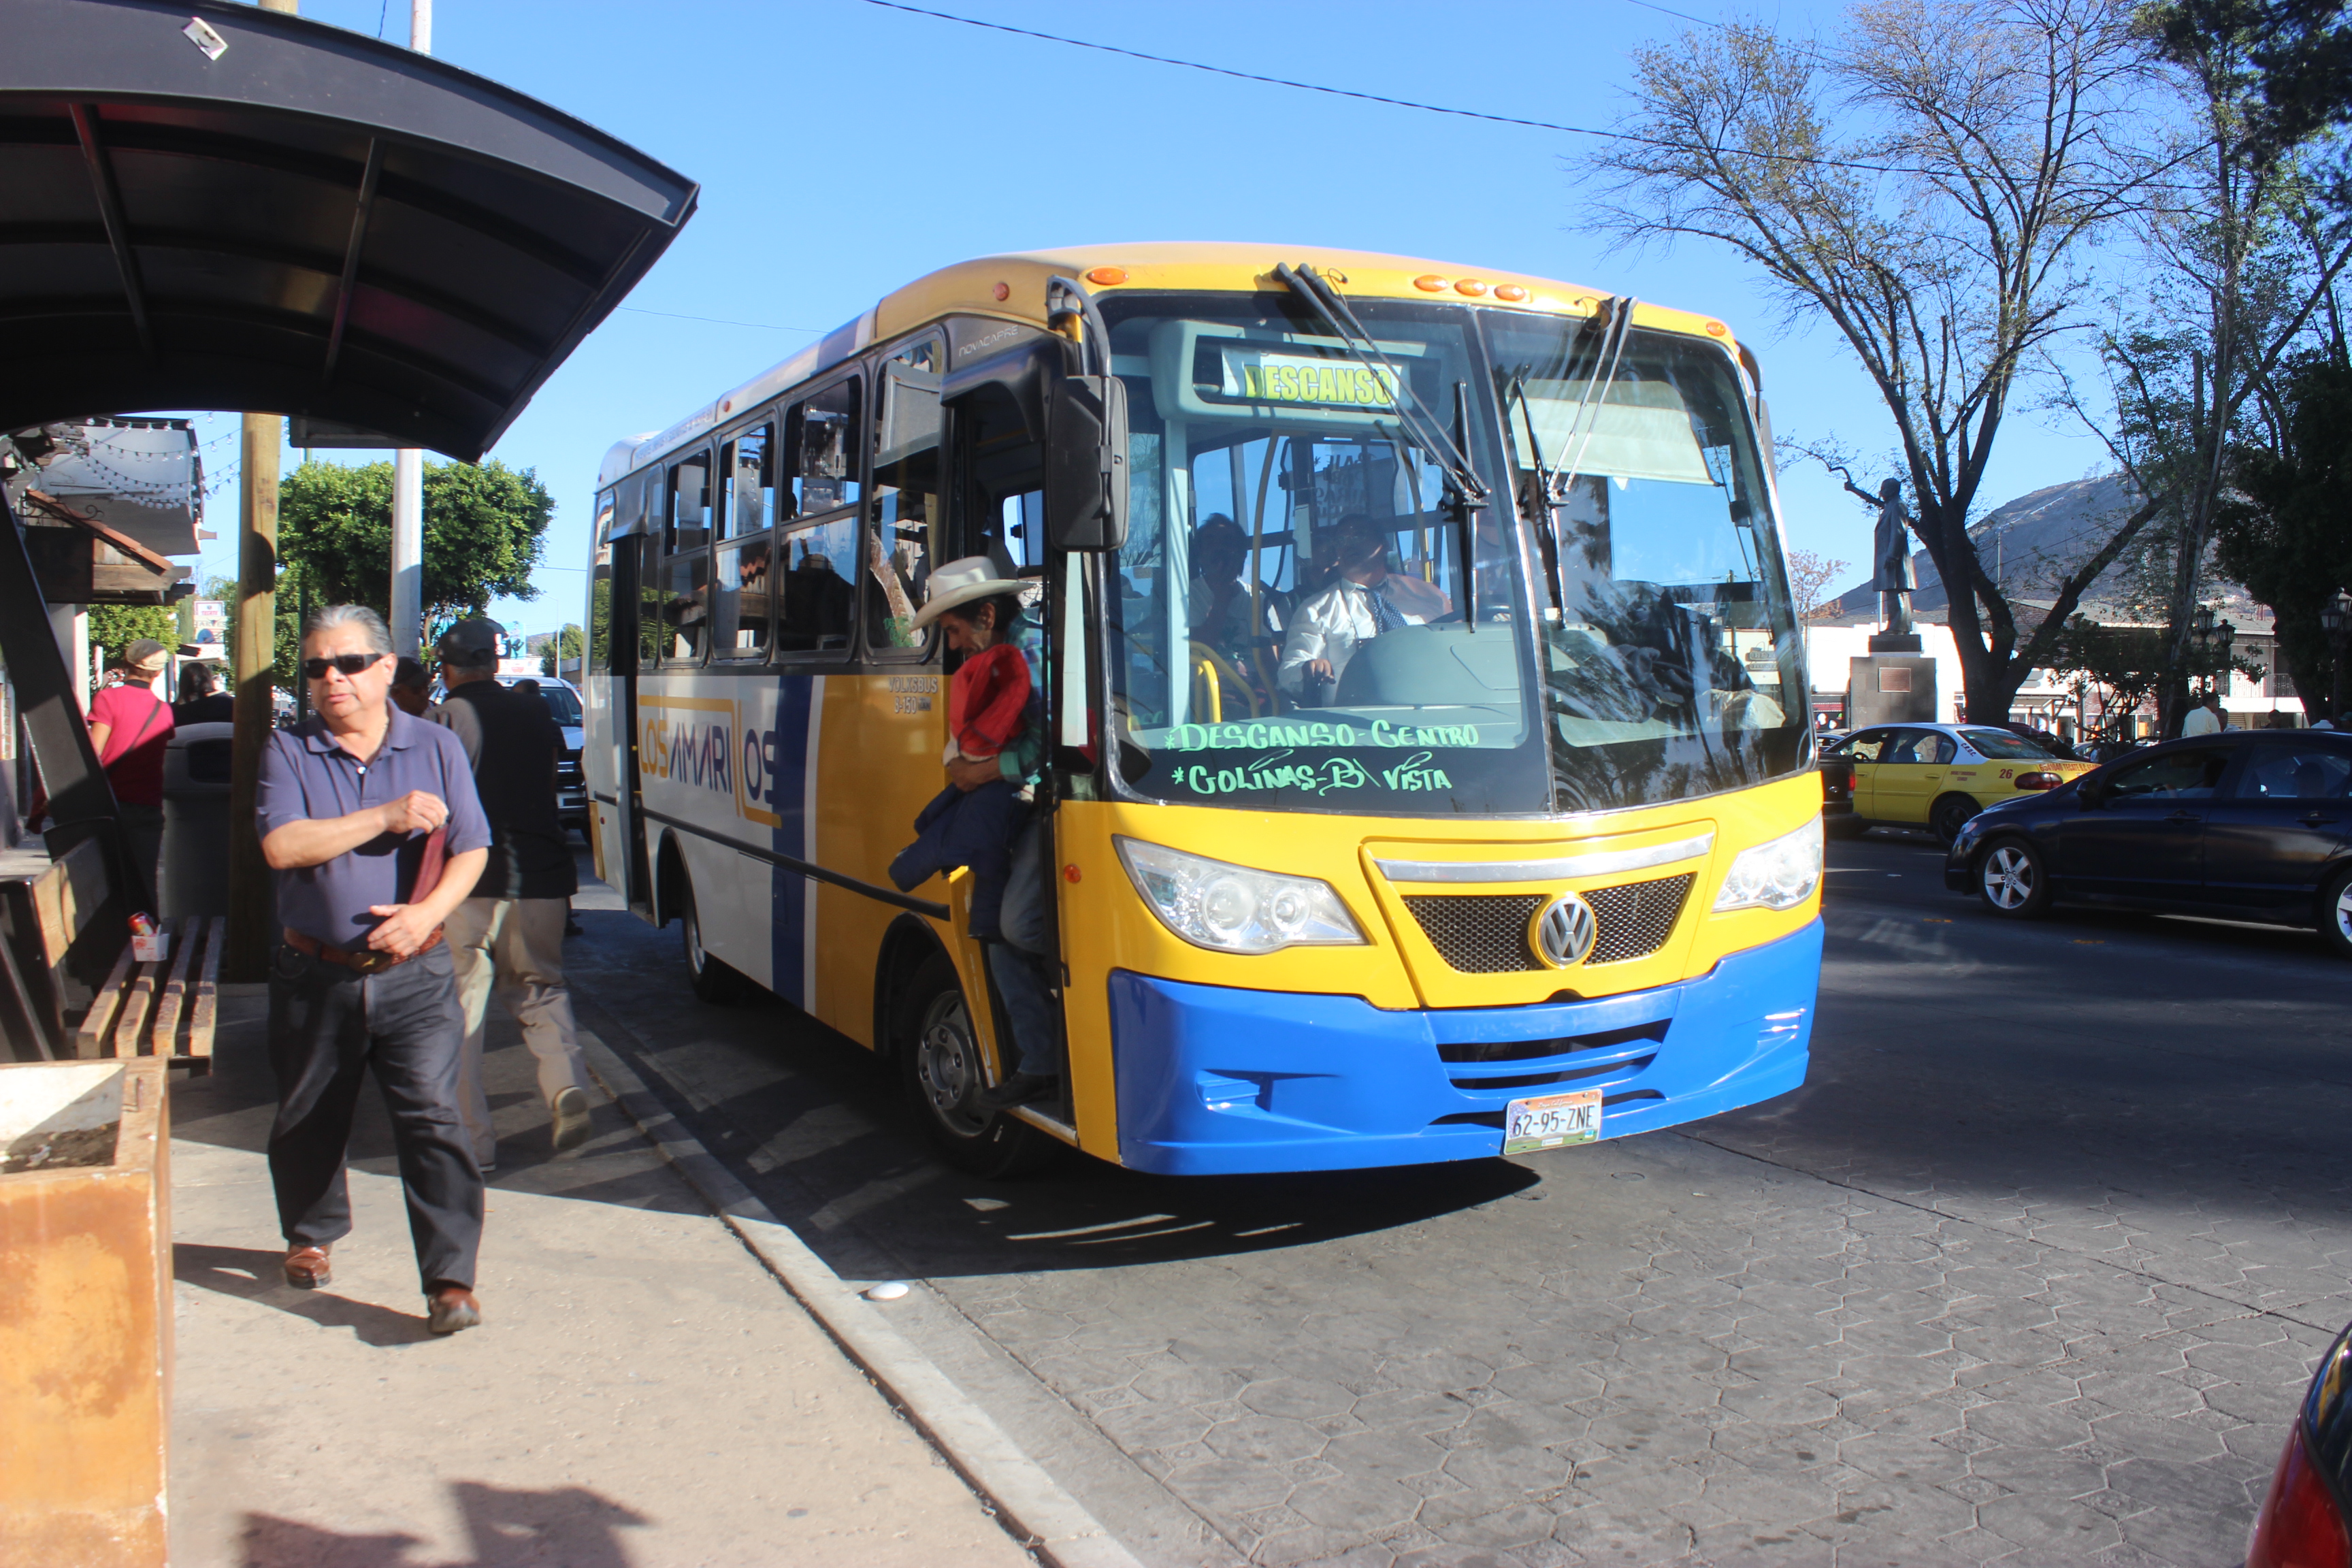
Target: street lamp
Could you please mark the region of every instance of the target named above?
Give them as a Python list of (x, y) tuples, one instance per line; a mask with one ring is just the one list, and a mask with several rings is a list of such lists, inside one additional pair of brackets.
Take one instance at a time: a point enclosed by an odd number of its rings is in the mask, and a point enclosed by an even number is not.
[(2227, 672), (2229, 652), (2234, 642), (2237, 628), (2227, 619), (2217, 621), (2213, 605), (2201, 604), (2197, 608), (2192, 622), (2191, 634), (2200, 655), (2219, 654), (2218, 670), (2209, 670), (2207, 680), (2209, 690), (2220, 690)]
[(2347, 633), (2352, 629), (2352, 594), (2340, 587), (2321, 608), (2319, 616), (2322, 627), (2327, 635), (2333, 655), (2333, 696), (2331, 720), (2346, 710)]

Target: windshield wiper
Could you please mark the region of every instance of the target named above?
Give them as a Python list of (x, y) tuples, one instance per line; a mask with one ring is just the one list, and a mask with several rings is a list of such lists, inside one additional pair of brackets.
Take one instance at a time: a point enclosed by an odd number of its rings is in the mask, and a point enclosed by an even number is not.
[[(1575, 482), (1598, 423), (1597, 410), (1605, 400), (1605, 390), (1614, 383), (1628, 340), (1637, 301), (1630, 297), (1620, 297), (1611, 301), (1612, 318), (1598, 346), (1593, 362), (1594, 374), (1590, 375), (1570, 419), (1568, 437), (1548, 482), (1555, 504), (1565, 503), (1565, 490)], [(1531, 448), (1535, 442), (1530, 426)], [(1536, 450), (1540, 467), (1540, 449)]]
[(1564, 612), (1564, 588), (1560, 579), (1553, 475), (1544, 459), (1526, 387), (1530, 366), (1522, 364), (1513, 374), (1507, 390), (1525, 427), (1533, 471), (1518, 497), (1522, 513), (1535, 533), (1542, 553), (1548, 595), (1556, 613)]
[[(1421, 401), (1403, 372), (1387, 358), (1345, 300), (1310, 263), (1296, 267), (1277, 263), (1274, 274), (1314, 310), (1353, 361), (1391, 389), (1392, 409), (1409, 438), (1436, 461), (1456, 514), (1466, 595), (1462, 615), (1465, 628), (1475, 626), (1478, 601), (1474, 512), (1490, 504), (1491, 493), (1463, 450)], [(1466, 424), (1466, 388), (1457, 388), (1457, 422)]]

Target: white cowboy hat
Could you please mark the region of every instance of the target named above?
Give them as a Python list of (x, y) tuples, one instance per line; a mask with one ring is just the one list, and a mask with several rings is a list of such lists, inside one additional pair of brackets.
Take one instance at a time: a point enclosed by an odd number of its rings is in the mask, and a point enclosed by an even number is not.
[(975, 600), (1019, 592), (1022, 585), (1018, 579), (1003, 576), (988, 556), (964, 557), (943, 564), (933, 572), (929, 581), (926, 601), (913, 619), (912, 629), (920, 630), (947, 610)]

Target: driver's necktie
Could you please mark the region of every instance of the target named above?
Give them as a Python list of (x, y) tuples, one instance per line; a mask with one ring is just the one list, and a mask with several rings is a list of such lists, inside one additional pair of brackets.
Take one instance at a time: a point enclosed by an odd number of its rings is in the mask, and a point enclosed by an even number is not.
[(1365, 591), (1369, 599), (1376, 635), (1401, 628), (1407, 624), (1382, 593), (1377, 589), (1367, 587)]

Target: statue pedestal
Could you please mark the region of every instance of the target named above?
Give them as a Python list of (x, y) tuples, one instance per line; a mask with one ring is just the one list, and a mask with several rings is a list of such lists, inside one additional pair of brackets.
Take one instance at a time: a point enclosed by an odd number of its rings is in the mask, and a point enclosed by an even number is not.
[[(1883, 653), (1876, 651), (1880, 637), (1872, 638), (1872, 655), (1851, 659), (1846, 710), (1848, 727), (1856, 730), (1879, 724), (1933, 722), (1938, 720), (1936, 663), (1933, 658), (1915, 653)], [(1916, 645), (1918, 639), (1913, 637), (1905, 639)]]
[(1923, 650), (1922, 637), (1916, 633), (1900, 633), (1882, 631), (1872, 635), (1866, 644), (1870, 654), (1920, 654)]

